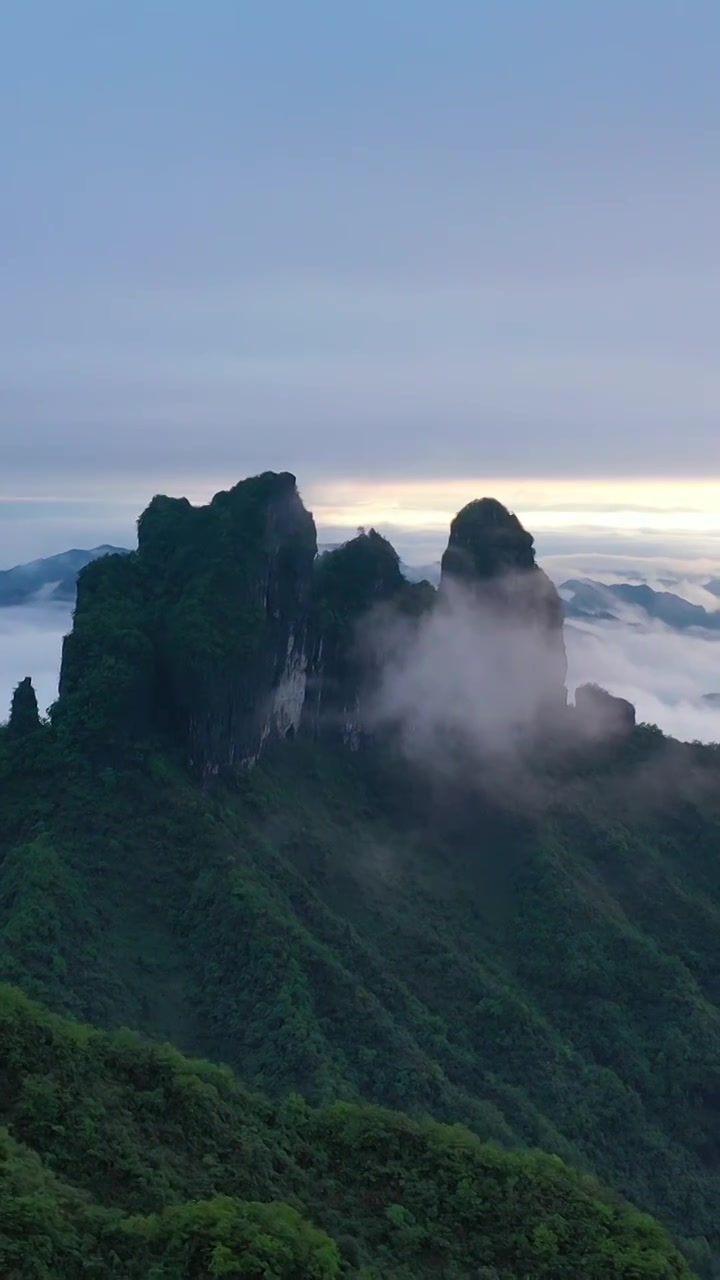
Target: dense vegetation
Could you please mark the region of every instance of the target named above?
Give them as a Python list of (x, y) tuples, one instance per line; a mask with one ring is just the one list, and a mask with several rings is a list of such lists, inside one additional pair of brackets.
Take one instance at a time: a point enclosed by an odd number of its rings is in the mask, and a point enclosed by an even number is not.
[(505, 1147), (540, 1147), (590, 1171), (665, 1222), (708, 1276), (717, 1240), (719, 1119), (718, 908), (716, 768), (712, 750), (677, 748), (687, 773), (686, 793), (672, 814), (661, 806), (662, 770), (678, 773), (680, 762), (659, 735), (641, 728), (624, 750), (583, 777), (555, 777), (556, 793), (512, 816), (479, 794), (429, 795), (402, 768), (302, 742), (286, 743), (236, 784), (201, 790), (173, 758), (149, 746), (139, 762), (118, 770), (69, 756), (62, 731), (44, 726), (17, 740), (6, 731), (2, 749), (3, 825), (0, 870), (0, 975), (58, 1010), (103, 1026), (130, 1025), (236, 1067), (246, 1082), (278, 1100), (297, 1090), (315, 1105), (363, 1099), (468, 1127)]
[(196, 1276), (241, 1276), (249, 1280), (327, 1280), (345, 1274), (370, 1278), (423, 1276), (574, 1279), (682, 1280), (691, 1274), (658, 1226), (547, 1155), (500, 1153), (461, 1128), (414, 1122), (378, 1108), (348, 1104), (312, 1109), (295, 1095), (276, 1105), (246, 1091), (228, 1070), (185, 1058), (169, 1046), (155, 1046), (126, 1031), (109, 1034), (51, 1017), (11, 988), (0, 988), (0, 1050), (3, 1072), (0, 1141), (0, 1262), (5, 1276), (41, 1280), (92, 1275), (142, 1280)]
[[(0, 742), (0, 978), (73, 1022), (58, 1022), (6, 989), (0, 1011), (5, 1180), (0, 1187), (0, 1257), (8, 1276), (329, 1276), (662, 1277), (688, 1274), (660, 1231), (614, 1195), (659, 1218), (703, 1278), (720, 1275), (720, 751), (675, 743), (628, 718), (606, 746), (578, 736), (569, 755), (548, 741), (502, 765), (424, 772), (404, 762), (390, 738), (361, 739), (364, 665), (355, 627), (369, 608), (399, 607), (412, 630), (435, 604), (431, 587), (407, 588), (390, 544), (371, 532), (312, 566), (312, 529), (289, 476), (250, 481), (201, 510), (159, 498), (142, 519), (140, 552), (98, 561), (82, 572), (73, 635), (66, 645), (60, 699), (49, 722), (40, 721), (31, 684), (22, 682)], [(522, 618), (538, 608), (564, 661), (553, 587), (534, 568), (532, 542), (498, 505), (473, 505), (452, 527), (465, 566), (493, 567), (476, 538), (492, 537), (502, 571), (517, 541), (524, 582), (541, 583), (540, 595), (522, 595)], [(244, 1085), (226, 1069), (187, 1063), (180, 1051), (227, 1063)], [(22, 1259), (22, 1232), (33, 1237), (33, 1273)], [(564, 725), (559, 669), (553, 725)], [(233, 765), (261, 748), (254, 769)]]

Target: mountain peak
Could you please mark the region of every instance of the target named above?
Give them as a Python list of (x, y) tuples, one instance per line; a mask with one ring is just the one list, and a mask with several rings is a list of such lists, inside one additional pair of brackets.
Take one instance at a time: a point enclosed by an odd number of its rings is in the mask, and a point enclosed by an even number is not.
[[(191, 763), (204, 775), (253, 763), (268, 735), (298, 728), (304, 690), (305, 638), (316, 546), (315, 526), (300, 497), (292, 474), (265, 472), (216, 495), (208, 505), (195, 507), (186, 499), (156, 495), (138, 521), (138, 551), (122, 558), (103, 558), (86, 567), (79, 579), (75, 626), (65, 643), (61, 673), (59, 715), (68, 713), (84, 732), (88, 697), (95, 680), (93, 734), (105, 742), (131, 740), (146, 726), (170, 732), (183, 746)], [(121, 610), (125, 626), (117, 627), (115, 610)]]
[(495, 498), (486, 497), (472, 501), (460, 510), (451, 523), (449, 543), (442, 559), (442, 575), (462, 579), (488, 579), (495, 578), (514, 570), (528, 570), (536, 568), (533, 536), (524, 529), (518, 517)]
[[(478, 606), (478, 622), (498, 640), (505, 655), (503, 666), (509, 705), (518, 680), (526, 680), (528, 665), (537, 669), (537, 685), (533, 690), (533, 703), (538, 709), (534, 716), (539, 732), (545, 732), (558, 715), (562, 717), (567, 701), (565, 683), (567, 668), (564, 639), (562, 603), (555, 585), (536, 563), (533, 538), (517, 517), (495, 498), (485, 497), (471, 502), (459, 511), (451, 523), (449, 541), (441, 563), (441, 592), (452, 597), (458, 590), (468, 594)], [(508, 665), (509, 653), (516, 658)]]
[[(358, 746), (367, 729), (369, 703), (379, 672), (368, 620), (383, 610), (419, 625), (438, 601), (432, 586), (407, 582), (392, 544), (373, 529), (318, 557), (314, 521), (303, 505), (292, 473), (264, 472), (219, 493), (205, 506), (194, 506), (186, 499), (157, 495), (138, 520), (138, 552), (98, 558), (80, 573), (74, 628), (64, 647), (57, 715), (91, 736), (98, 750), (121, 750), (151, 730), (170, 734), (202, 775), (236, 771), (254, 764), (268, 739), (293, 736), (301, 729)], [(508, 708), (517, 704), (517, 686), (532, 668), (532, 720), (541, 734), (566, 708), (566, 666), (560, 601), (555, 588), (535, 562), (532, 537), (500, 502), (488, 497), (469, 504), (453, 519), (440, 585), (471, 586), (478, 608), (471, 611), (478, 653), (490, 680), (503, 682), (492, 664), (502, 648)]]

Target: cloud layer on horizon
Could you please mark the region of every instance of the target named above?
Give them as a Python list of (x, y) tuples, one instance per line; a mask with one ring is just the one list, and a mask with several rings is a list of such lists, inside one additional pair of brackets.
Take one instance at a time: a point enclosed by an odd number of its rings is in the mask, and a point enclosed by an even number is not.
[[(685, 740), (720, 741), (720, 707), (702, 703), (704, 694), (720, 692), (720, 637), (701, 632), (676, 632), (640, 617), (638, 611), (629, 609), (623, 622), (577, 621), (565, 624), (565, 639), (568, 658), (568, 686), (571, 691), (580, 683), (596, 681), (618, 696), (629, 698), (636, 707), (639, 720), (658, 724), (665, 732)], [(69, 606), (40, 603), (20, 607), (0, 608), (0, 721), (7, 716), (13, 687), (28, 674), (33, 678), (40, 706), (44, 711), (56, 697), (62, 638), (71, 626), (72, 611)]]
[(627, 698), (635, 706), (638, 720), (659, 725), (669, 735), (688, 741), (720, 742), (720, 706), (703, 703), (703, 696), (720, 692), (720, 636), (706, 632), (676, 632), (660, 623), (643, 623), (595, 621), (587, 622), (576, 619), (564, 626), (568, 658), (568, 685), (572, 693), (579, 683), (596, 682), (617, 696)]
[(13, 690), (23, 677), (30, 676), (33, 682), (42, 714), (57, 697), (57, 689), (63, 636), (69, 631), (72, 621), (72, 605), (40, 603), (31, 605), (0, 607), (0, 722), (7, 719)]
[[(357, 526), (374, 526), (390, 540), (407, 563), (426, 564), (439, 559), (446, 544), (451, 518), (472, 498), (492, 495), (509, 507), (536, 536), (536, 548), (543, 565), (555, 578), (641, 570), (652, 578), (669, 567), (674, 576), (720, 575), (720, 481), (595, 481), (493, 477), (489, 474), (431, 481), (376, 479), (370, 482), (342, 477), (323, 481), (306, 466), (298, 475), (301, 494), (316, 520), (319, 542), (340, 542), (353, 535)], [(98, 477), (27, 476), (16, 493), (5, 475), (0, 494), (0, 569), (73, 546), (87, 547), (104, 543), (133, 547), (137, 517), (156, 492), (188, 497), (194, 503), (206, 503), (217, 490), (230, 487), (247, 473), (238, 468), (203, 476), (196, 473), (135, 476), (111, 472)]]

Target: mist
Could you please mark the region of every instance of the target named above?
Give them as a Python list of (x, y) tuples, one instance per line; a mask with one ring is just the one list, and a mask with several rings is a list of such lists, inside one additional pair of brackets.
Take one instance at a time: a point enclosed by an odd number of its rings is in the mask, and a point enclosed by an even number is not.
[(382, 610), (370, 618), (365, 637), (372, 650), (379, 675), (368, 711), (370, 725), (395, 730), (408, 757), (436, 768), (456, 769), (459, 761), (506, 757), (519, 753), (538, 731), (559, 725), (564, 707), (565, 662), (560, 630), (517, 611), (518, 593), (534, 586), (534, 575), (503, 578), (500, 597), (495, 589), (488, 599), (456, 583), (444, 583), (433, 609), (418, 620)]
[(621, 621), (587, 620), (576, 619), (565, 624), (565, 639), (568, 658), (568, 687), (571, 692), (581, 683), (597, 682), (614, 694), (626, 698), (635, 705), (638, 721), (657, 724), (668, 734), (683, 741), (720, 742), (720, 707), (703, 699), (720, 690), (720, 635), (700, 629), (680, 632), (650, 620), (638, 610), (625, 610)]
[[(557, 631), (500, 610), (495, 600), (485, 602), (472, 592), (455, 585), (443, 588), (434, 609), (418, 621), (384, 611), (374, 615), (367, 635), (380, 673), (370, 708), (371, 724), (395, 730), (406, 754), (419, 763), (451, 771), (481, 759), (510, 760), (550, 733), (557, 744), (572, 723), (559, 712), (559, 689), (564, 677)], [(720, 635), (702, 630), (679, 632), (648, 619), (641, 609), (625, 608), (620, 621), (574, 620), (564, 625), (569, 700), (579, 684), (596, 683), (635, 706), (638, 722), (656, 723), (664, 732), (682, 741), (720, 742), (720, 706), (705, 697), (720, 690)], [(513, 579), (517, 590), (526, 589), (524, 583)], [(595, 730), (600, 738), (604, 730), (599, 722)]]
[[(371, 640), (384, 675), (372, 713), (378, 722), (396, 724), (412, 753), (426, 750), (439, 730), (479, 749), (493, 743), (516, 742), (539, 713), (548, 687), (558, 680), (557, 656), (544, 637), (525, 627), (501, 628), (469, 598), (456, 591), (417, 630), (408, 619), (375, 618)], [(683, 741), (720, 742), (720, 707), (704, 697), (720, 691), (720, 635), (701, 630), (678, 632), (648, 618), (640, 610), (624, 607), (619, 622), (574, 619), (564, 625), (569, 697), (580, 683), (595, 682), (635, 704), (638, 720), (656, 724), (666, 733)], [(71, 605), (37, 601), (29, 605), (0, 608), (0, 720), (7, 718), (13, 689), (26, 675), (32, 676), (42, 713), (56, 698), (62, 641), (72, 623)]]
[(7, 719), (13, 690), (20, 680), (29, 675), (33, 680), (41, 713), (45, 713), (57, 695), (62, 639), (71, 626), (72, 606), (65, 603), (36, 602), (32, 604), (0, 608), (0, 721)]

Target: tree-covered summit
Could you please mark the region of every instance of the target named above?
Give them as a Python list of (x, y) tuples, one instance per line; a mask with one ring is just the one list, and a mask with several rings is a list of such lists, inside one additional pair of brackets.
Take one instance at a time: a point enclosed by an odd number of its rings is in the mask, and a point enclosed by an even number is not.
[(512, 513), (494, 498), (485, 497), (469, 502), (454, 518), (451, 524), (449, 542), (442, 560), (442, 574), (469, 579), (487, 579), (496, 578), (507, 572), (531, 570), (536, 567), (533, 535), (525, 530), (516, 514)]

